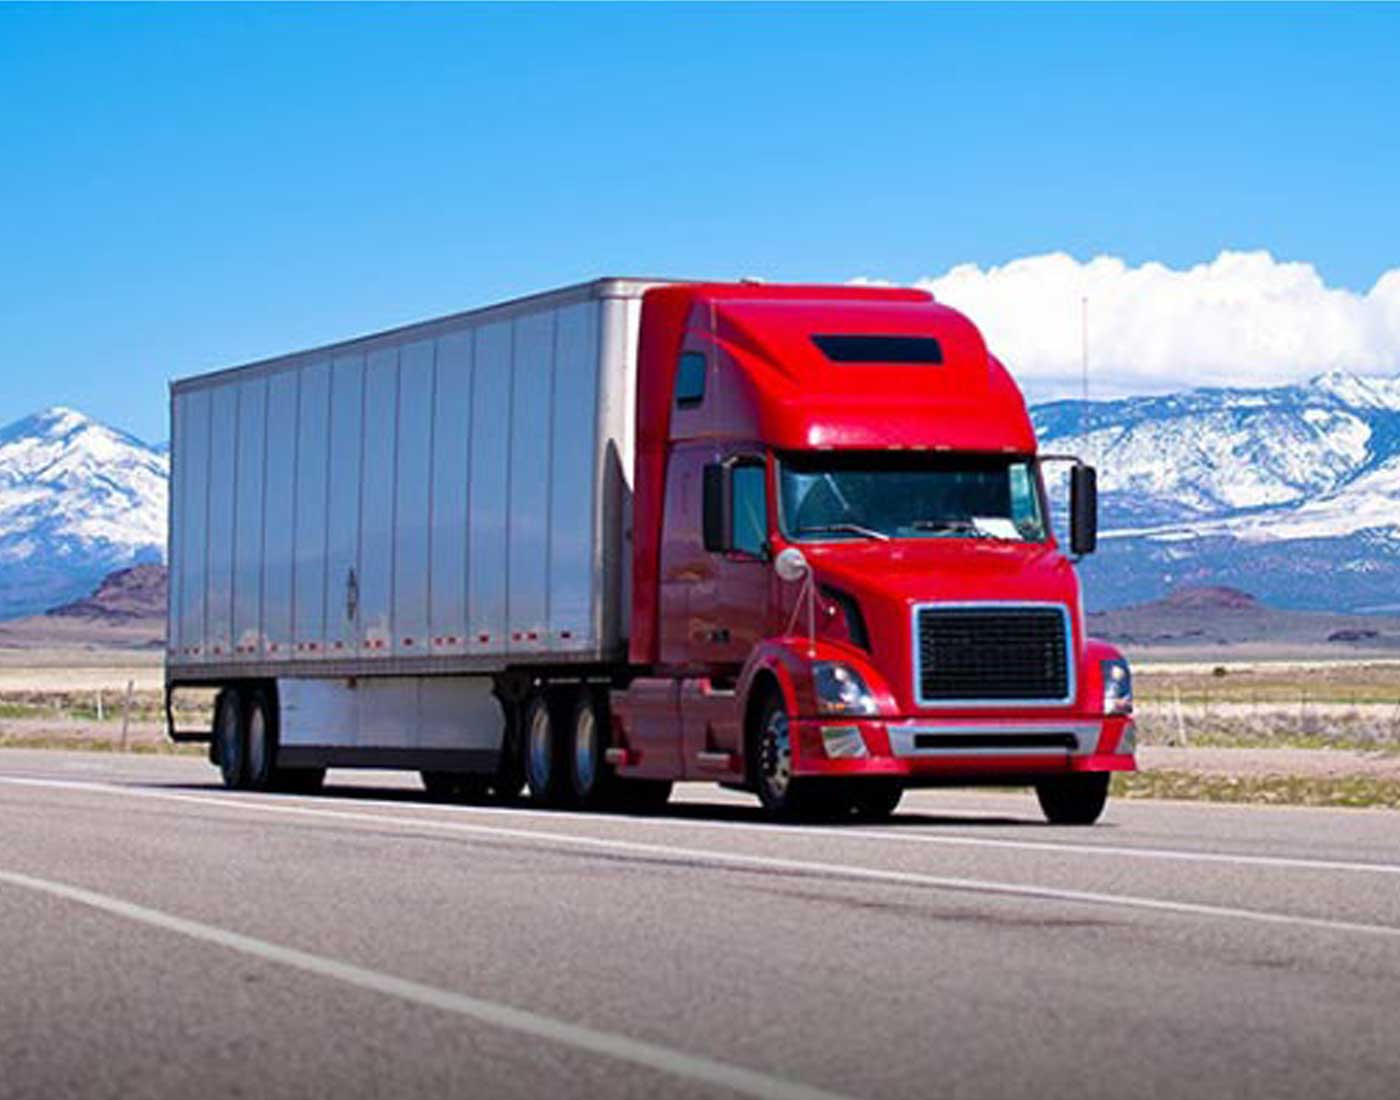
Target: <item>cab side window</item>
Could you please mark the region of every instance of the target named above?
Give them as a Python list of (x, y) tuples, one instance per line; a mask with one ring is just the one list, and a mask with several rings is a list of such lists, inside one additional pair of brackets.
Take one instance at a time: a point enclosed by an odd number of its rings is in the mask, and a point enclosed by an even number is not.
[(678, 364), (675, 387), (676, 406), (681, 409), (698, 408), (704, 400), (706, 376), (706, 359), (703, 353), (689, 352), (682, 355)]
[(735, 551), (759, 557), (763, 556), (768, 536), (766, 505), (766, 471), (762, 465), (744, 464), (735, 467), (732, 472), (732, 492), (731, 496), (733, 543)]

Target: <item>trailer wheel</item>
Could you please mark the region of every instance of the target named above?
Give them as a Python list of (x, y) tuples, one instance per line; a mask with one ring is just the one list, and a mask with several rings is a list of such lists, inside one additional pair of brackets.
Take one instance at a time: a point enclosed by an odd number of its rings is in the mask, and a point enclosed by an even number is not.
[(525, 777), (531, 800), (541, 805), (557, 805), (562, 799), (567, 784), (558, 718), (550, 699), (542, 692), (536, 692), (528, 702), (525, 713), (523, 750)]
[(1107, 800), (1110, 776), (1107, 771), (1060, 776), (1042, 781), (1036, 785), (1037, 797), (1049, 823), (1060, 825), (1086, 826), (1094, 824), (1103, 812)]
[(242, 696), (236, 687), (223, 688), (218, 698), (214, 735), (215, 739), (214, 747), (223, 782), (227, 789), (240, 789), (246, 786), (246, 765), (247, 759)]
[(262, 692), (253, 692), (248, 696), (245, 706), (245, 740), (246, 746), (245, 787), (255, 790), (266, 790), (273, 787), (275, 778), (276, 734), (273, 720), (266, 697)]
[(580, 805), (593, 806), (605, 800), (614, 784), (611, 770), (604, 755), (609, 744), (606, 713), (601, 714), (597, 696), (586, 690), (581, 692), (573, 709), (569, 726), (567, 751), (569, 787), (573, 800)]

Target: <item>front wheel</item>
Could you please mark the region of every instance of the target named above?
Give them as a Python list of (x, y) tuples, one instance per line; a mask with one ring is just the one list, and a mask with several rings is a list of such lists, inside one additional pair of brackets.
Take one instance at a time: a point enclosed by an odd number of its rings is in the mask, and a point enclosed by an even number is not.
[(789, 716), (781, 696), (775, 692), (769, 698), (762, 709), (756, 734), (756, 750), (755, 765), (757, 793), (769, 816), (778, 819), (795, 819), (811, 813), (814, 807), (805, 782), (793, 776), (793, 756)]
[(1067, 775), (1041, 781), (1036, 786), (1036, 792), (1044, 814), (1050, 823), (1060, 825), (1085, 826), (1094, 824), (1103, 812), (1108, 796), (1110, 772), (1093, 772)]

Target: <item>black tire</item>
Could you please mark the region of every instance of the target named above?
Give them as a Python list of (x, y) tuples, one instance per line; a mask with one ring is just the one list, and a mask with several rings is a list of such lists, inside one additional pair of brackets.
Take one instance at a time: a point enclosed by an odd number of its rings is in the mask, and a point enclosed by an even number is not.
[(555, 702), (542, 692), (538, 692), (527, 702), (522, 729), (525, 780), (531, 801), (538, 805), (555, 806), (563, 802), (568, 792), (567, 763), (564, 757), (564, 734)]
[(1110, 773), (1096, 772), (1067, 775), (1045, 780), (1036, 785), (1037, 798), (1048, 821), (1057, 825), (1086, 826), (1094, 824), (1103, 812), (1108, 796)]
[(245, 787), (254, 790), (267, 790), (276, 787), (277, 771), (276, 765), (277, 747), (276, 715), (265, 694), (259, 690), (248, 694), (244, 707)]
[(611, 766), (606, 761), (605, 754), (610, 742), (607, 710), (595, 693), (585, 690), (579, 694), (571, 713), (565, 740), (569, 794), (573, 803), (586, 807), (598, 806), (607, 801), (615, 782)]
[(230, 687), (220, 691), (215, 710), (214, 753), (224, 785), (227, 789), (245, 789), (247, 781), (247, 758), (243, 698), (238, 689)]
[[(810, 784), (791, 775), (792, 753), (789, 717), (781, 694), (772, 691), (760, 710), (757, 728), (750, 732), (755, 785), (759, 798), (768, 816), (780, 820), (798, 820), (820, 811), (823, 800)], [(832, 787), (827, 793), (835, 794)]]
[(854, 781), (852, 788), (851, 802), (855, 815), (862, 820), (873, 821), (880, 821), (888, 819), (897, 807), (902, 798), (904, 791), (903, 785), (896, 781), (880, 779)]

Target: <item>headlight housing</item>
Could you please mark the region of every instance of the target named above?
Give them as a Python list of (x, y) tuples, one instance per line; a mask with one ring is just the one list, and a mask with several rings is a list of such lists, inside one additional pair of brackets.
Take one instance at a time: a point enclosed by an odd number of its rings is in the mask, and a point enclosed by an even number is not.
[(813, 665), (813, 680), (817, 709), (820, 713), (851, 716), (871, 716), (879, 713), (875, 701), (863, 679), (855, 669), (841, 662), (818, 662)]
[(1133, 702), (1131, 673), (1126, 660), (1120, 658), (1100, 661), (1103, 685), (1103, 714), (1108, 715), (1122, 715), (1131, 714), (1133, 710)]

